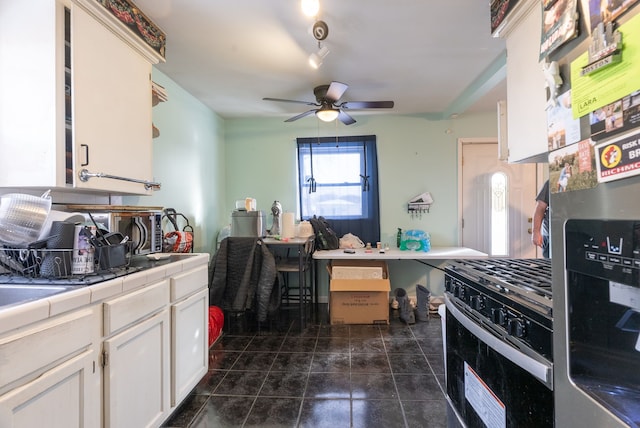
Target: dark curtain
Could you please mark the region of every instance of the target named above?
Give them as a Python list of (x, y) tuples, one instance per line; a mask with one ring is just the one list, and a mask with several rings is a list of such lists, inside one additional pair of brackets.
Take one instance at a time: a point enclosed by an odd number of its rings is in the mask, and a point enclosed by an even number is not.
[[(376, 136), (352, 136), (346, 137), (297, 138), (298, 153), (300, 205), (302, 219), (307, 219), (317, 214), (325, 217), (339, 238), (348, 233), (356, 235), (365, 243), (369, 242), (373, 245), (380, 240), (378, 168), (376, 144)], [(322, 153), (338, 156), (347, 153), (361, 153), (359, 164), (360, 174), (358, 186), (361, 192), (361, 201), (362, 207), (360, 215), (338, 212), (331, 213), (315, 212), (304, 203), (305, 197), (318, 189), (322, 189), (324, 184), (321, 177), (330, 174), (337, 174), (336, 168), (340, 168), (338, 161), (328, 166), (313, 160), (314, 149), (317, 157)], [(342, 185), (336, 183), (332, 186), (326, 185), (324, 189), (331, 188), (337, 192)], [(325, 167), (324, 171), (318, 169)]]

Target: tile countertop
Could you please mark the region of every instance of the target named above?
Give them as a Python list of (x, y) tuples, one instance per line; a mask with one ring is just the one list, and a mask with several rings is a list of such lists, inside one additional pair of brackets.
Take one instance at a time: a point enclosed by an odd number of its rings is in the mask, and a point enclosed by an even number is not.
[(92, 285), (75, 287), (69, 290), (50, 296), (17, 304), (0, 307), (0, 335), (19, 327), (39, 321), (110, 298), (116, 297), (119, 295), (174, 274), (208, 263), (209, 253), (189, 253), (187, 254), (172, 254), (169, 258), (162, 260), (151, 260), (143, 257), (137, 257), (132, 263), (145, 269), (133, 273)]

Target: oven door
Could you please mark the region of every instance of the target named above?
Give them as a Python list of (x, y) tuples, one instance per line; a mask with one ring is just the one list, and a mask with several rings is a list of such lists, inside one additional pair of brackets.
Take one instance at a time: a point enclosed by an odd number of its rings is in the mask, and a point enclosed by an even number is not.
[(490, 330), (490, 326), (479, 319), (475, 319), (473, 313), (457, 303), (450, 293), (445, 293), (446, 314), (445, 321), (446, 353), (446, 375), (447, 395), (459, 419), (469, 427), (515, 427), (519, 426), (548, 427), (554, 425), (554, 407), (552, 386), (552, 365), (542, 358), (538, 360), (523, 353)]

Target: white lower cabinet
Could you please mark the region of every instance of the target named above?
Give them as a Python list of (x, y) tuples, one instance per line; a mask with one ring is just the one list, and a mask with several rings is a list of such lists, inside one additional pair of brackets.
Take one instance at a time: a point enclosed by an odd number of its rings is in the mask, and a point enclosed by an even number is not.
[(103, 382), (104, 428), (124, 428), (159, 427), (181, 403), (208, 371), (208, 266), (205, 264), (169, 275), (162, 280), (104, 303)]
[(172, 324), (172, 336), (171, 381), (172, 385), (171, 392), (171, 406), (175, 407), (183, 400), (206, 373), (208, 369), (208, 338), (207, 334), (208, 306), (208, 290), (205, 289), (176, 304), (171, 306)]
[(103, 356), (104, 426), (115, 428), (138, 428), (159, 426), (168, 414), (170, 406), (170, 359), (170, 334), (169, 285), (166, 279), (104, 303), (104, 329)]
[(91, 428), (100, 426), (100, 395), (101, 373), (98, 361), (100, 342), (100, 312), (97, 305), (30, 325), (0, 336), (0, 428), (28, 428), (42, 426), (54, 428), (85, 427)]
[(169, 326), (170, 322), (169, 311), (165, 310), (113, 337), (104, 341), (105, 362), (104, 371), (104, 391), (105, 427), (122, 428), (158, 427), (168, 415), (169, 405)]
[(130, 428), (159, 427), (183, 401), (208, 371), (208, 257), (195, 256), (184, 263), (189, 266), (183, 271), (181, 265), (168, 265), (145, 271), (148, 283), (141, 282), (135, 289), (123, 292), (107, 300), (96, 301), (63, 314), (0, 334), (0, 428), (30, 428), (44, 426), (48, 428)]
[(91, 428), (100, 426), (99, 411), (99, 384), (93, 380), (96, 376), (95, 355), (93, 351), (88, 350), (46, 372), (35, 380), (0, 397), (0, 426), (4, 428), (14, 427), (19, 428), (41, 427), (56, 428), (83, 427)]

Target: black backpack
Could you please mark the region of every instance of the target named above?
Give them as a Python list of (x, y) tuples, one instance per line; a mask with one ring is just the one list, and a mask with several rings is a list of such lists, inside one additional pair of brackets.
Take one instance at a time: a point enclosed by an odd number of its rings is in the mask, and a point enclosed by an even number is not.
[(316, 217), (315, 215), (309, 219), (315, 234), (315, 248), (321, 250), (334, 250), (339, 248), (339, 239), (338, 237), (324, 217)]

